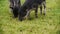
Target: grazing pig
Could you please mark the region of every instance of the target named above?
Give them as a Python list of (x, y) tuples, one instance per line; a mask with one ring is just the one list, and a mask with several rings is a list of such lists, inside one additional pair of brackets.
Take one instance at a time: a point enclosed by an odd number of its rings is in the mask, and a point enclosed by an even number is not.
[(21, 5), (20, 0), (9, 0), (10, 2), (10, 7), (14, 16), (14, 18), (18, 17), (18, 11)]
[(35, 8), (35, 13), (36, 19), (38, 17), (37, 14), (38, 9), (38, 5), (40, 5), (40, 12), (42, 15), (42, 4), (44, 7), (44, 16), (46, 12), (46, 0), (26, 0), (24, 4), (23, 4), (19, 10), (19, 14), (18, 12), (19, 16), (19, 20), (22, 21), (23, 20), (25, 16), (29, 16), (30, 12), (29, 10), (33, 8)]

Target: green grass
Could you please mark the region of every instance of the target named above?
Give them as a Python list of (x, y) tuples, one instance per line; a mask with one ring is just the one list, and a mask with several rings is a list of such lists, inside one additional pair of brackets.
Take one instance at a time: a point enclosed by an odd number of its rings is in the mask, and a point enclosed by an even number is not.
[[(40, 12), (38, 12), (38, 18), (35, 18), (34, 11), (35, 10), (32, 11), (30, 17), (31, 15), (32, 20), (27, 20), (27, 19), (21, 22), (18, 20), (18, 18), (15, 19), (11, 17), (12, 15), (10, 12), (9, 5), (9, 1), (7, 0), (0, 0), (0, 34), (60, 34), (60, 0), (46, 0), (47, 4), (46, 3), (47, 9), (46, 8), (47, 12), (46, 10), (46, 16), (40, 15)], [(24, 0), (21, 0), (22, 5), (24, 2)], [(39, 9), (38, 11), (40, 11)]]

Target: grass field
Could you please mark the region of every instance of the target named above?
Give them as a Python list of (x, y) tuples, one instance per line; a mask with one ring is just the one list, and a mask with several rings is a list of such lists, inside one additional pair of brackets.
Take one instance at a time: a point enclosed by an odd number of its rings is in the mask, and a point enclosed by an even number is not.
[[(46, 7), (47, 12), (46, 10), (46, 16), (40, 15), (40, 12), (38, 12), (38, 18), (35, 18), (34, 11), (35, 10), (32, 11), (30, 17), (31, 15), (32, 20), (27, 20), (27, 19), (21, 22), (18, 20), (18, 18), (15, 19), (11, 17), (12, 15), (10, 12), (9, 5), (9, 1), (7, 0), (0, 0), (0, 34), (60, 34), (60, 0), (46, 0), (46, 4), (47, 8)], [(22, 5), (24, 2), (24, 0), (21, 0)], [(39, 8), (38, 11), (40, 11)]]

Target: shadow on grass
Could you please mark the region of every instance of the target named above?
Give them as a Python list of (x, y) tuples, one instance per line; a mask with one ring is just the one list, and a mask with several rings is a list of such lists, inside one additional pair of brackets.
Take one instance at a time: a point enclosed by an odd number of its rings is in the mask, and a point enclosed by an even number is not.
[(27, 19), (30, 20), (30, 21), (35, 19), (31, 17)]
[(4, 34), (3, 33), (2, 27), (1, 29), (2, 24), (0, 24), (0, 34)]
[(60, 34), (60, 30), (59, 29), (56, 33), (56, 34)]

